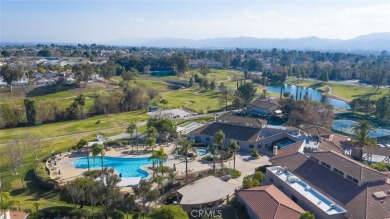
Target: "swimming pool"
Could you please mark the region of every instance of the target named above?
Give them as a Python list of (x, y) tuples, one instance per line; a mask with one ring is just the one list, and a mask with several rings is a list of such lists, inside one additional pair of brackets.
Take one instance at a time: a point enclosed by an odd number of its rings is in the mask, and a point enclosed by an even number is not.
[(196, 149), (197, 153), (198, 156), (202, 156), (206, 154), (207, 154), (207, 153), (206, 149)]
[[(105, 156), (104, 159), (104, 167), (110, 167), (115, 169), (118, 174), (122, 173), (122, 177), (138, 177), (147, 178), (149, 174), (145, 171), (140, 168), (143, 166), (153, 164), (153, 160), (146, 157), (142, 158), (122, 158)], [(73, 161), (72, 165), (76, 168), (83, 169), (87, 169), (88, 167), (87, 157), (83, 157)], [(100, 156), (96, 156), (95, 162), (93, 157), (89, 157), (90, 163), (90, 169), (97, 168), (101, 168), (101, 163)]]

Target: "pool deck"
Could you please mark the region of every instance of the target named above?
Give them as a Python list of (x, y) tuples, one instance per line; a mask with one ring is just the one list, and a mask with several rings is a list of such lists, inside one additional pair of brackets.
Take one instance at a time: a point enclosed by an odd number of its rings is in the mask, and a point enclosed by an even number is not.
[[(87, 170), (75, 168), (72, 164), (73, 161), (81, 157), (86, 156), (86, 152), (74, 152), (69, 154), (63, 154), (57, 160), (57, 164), (51, 172), (51, 177), (56, 180), (61, 184), (63, 184), (80, 176)], [(263, 156), (259, 159), (250, 159), (250, 152), (241, 152), (236, 155), (236, 169), (242, 172), (242, 176), (236, 179), (234, 179), (228, 181), (241, 187), (242, 183), (243, 177), (254, 173), (254, 169), (259, 166), (266, 165), (270, 165), (268, 156)], [(172, 154), (175, 148), (174, 144), (170, 144), (163, 147), (168, 156), (168, 160), (164, 165), (172, 168), (175, 164), (178, 175), (185, 175), (185, 163), (184, 159), (175, 159), (175, 155)], [(189, 173), (205, 170), (213, 168), (213, 162), (200, 162), (203, 156), (199, 156), (194, 159), (189, 160), (188, 167)], [(152, 154), (138, 155), (129, 155), (121, 153), (124, 150), (118, 150), (112, 149), (105, 152), (105, 156), (128, 158), (133, 158), (148, 157)], [(233, 168), (233, 160), (223, 162), (226, 167)], [(152, 165), (147, 165), (142, 167), (142, 169), (147, 171), (151, 177), (152, 173), (147, 167)], [(131, 187), (123, 187), (122, 191), (131, 191)], [(216, 162), (216, 169), (220, 168), (220, 163)], [(155, 150), (159, 150), (160, 146), (156, 146)], [(60, 169), (61, 175), (57, 174)]]

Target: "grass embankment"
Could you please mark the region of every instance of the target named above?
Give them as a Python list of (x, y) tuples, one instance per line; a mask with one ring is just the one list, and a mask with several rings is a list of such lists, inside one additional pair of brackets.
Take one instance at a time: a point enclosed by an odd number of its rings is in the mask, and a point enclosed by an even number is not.
[(332, 94), (348, 101), (357, 98), (369, 98), (375, 100), (387, 94), (388, 94), (389, 90), (384, 88), (376, 89), (369, 86), (348, 85), (336, 83), (327, 83), (325, 84), (317, 81), (311, 80), (307, 80), (290, 78), (286, 80), (286, 84), (293, 84), (305, 87), (309, 87), (317, 89), (325, 92), (326, 85), (332, 89)]
[[(128, 113), (114, 114), (100, 116), (78, 121), (72, 121), (49, 124), (40, 126), (19, 128), (0, 130), (1, 143), (12, 141), (13, 136), (18, 136), (25, 132), (30, 132), (35, 133), (44, 138), (54, 137), (64, 135), (75, 134), (75, 135), (47, 140), (42, 142), (42, 150), (39, 155), (40, 157), (53, 151), (65, 151), (78, 142), (82, 138), (92, 140), (96, 138), (96, 132), (101, 132), (107, 136), (118, 134), (123, 132), (123, 128), (131, 121), (136, 122), (149, 119), (147, 114), (139, 112), (132, 112)], [(50, 192), (40, 188), (32, 179), (34, 166), (36, 162), (35, 157), (31, 154), (29, 154), (23, 166), (17, 170), (19, 174), (15, 175), (10, 168), (6, 166), (6, 159), (0, 159), (0, 173), (4, 190), (10, 192), (13, 197), (22, 201), (21, 209), (33, 208), (33, 203), (38, 200), (41, 201), (41, 207), (47, 207), (61, 205), (70, 205), (60, 201), (58, 193)], [(2, 158), (6, 156), (4, 146), (0, 146), (0, 153)], [(44, 172), (43, 166), (39, 166), (39, 171)], [(102, 122), (99, 124), (95, 124), (98, 119)], [(118, 127), (117, 129), (108, 129)]]
[(36, 101), (45, 101), (59, 99), (59, 100), (64, 99), (64, 102), (71, 102), (76, 97), (81, 94), (86, 94), (84, 95), (90, 96), (96, 93), (102, 92), (112, 86), (108, 84), (98, 83), (91, 83), (93, 82), (87, 84), (87, 86), (82, 88), (77, 88), (72, 85), (54, 85), (34, 87), (25, 88), (21, 87), (15, 87), (11, 93), (8, 88), (4, 88), (0, 89), (0, 104), (18, 102), (22, 102), (26, 98)]
[[(128, 112), (124, 113), (103, 115), (91, 117), (83, 120), (61, 122), (36, 126), (24, 127), (8, 129), (0, 130), (0, 137), (1, 135), (0, 143), (5, 143), (10, 141), (15, 136), (21, 136), (23, 133), (28, 132), (34, 133), (38, 135), (42, 138), (47, 138), (65, 135), (74, 134), (79, 134), (84, 132), (97, 131), (104, 129), (106, 129), (124, 126), (132, 122), (136, 122), (149, 119), (148, 115), (144, 113), (139, 111), (134, 112)], [(99, 124), (95, 123), (100, 120)]]

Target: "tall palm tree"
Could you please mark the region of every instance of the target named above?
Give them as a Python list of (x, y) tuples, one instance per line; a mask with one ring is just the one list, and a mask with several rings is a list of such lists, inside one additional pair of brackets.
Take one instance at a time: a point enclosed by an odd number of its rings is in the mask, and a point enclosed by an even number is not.
[(147, 132), (146, 130), (148, 138), (151, 139), (155, 139), (155, 141), (153, 145), (149, 145), (152, 147), (152, 153), (154, 150), (154, 145), (156, 142), (158, 135), (158, 130), (157, 132), (156, 128), (152, 127), (148, 127)]
[(213, 145), (211, 145), (209, 146), (209, 150), (210, 154), (213, 156), (213, 174), (215, 177), (216, 169), (216, 157), (218, 153), (218, 149), (217, 146)]
[(163, 175), (157, 175), (153, 180), (153, 182), (157, 183), (158, 187), (158, 191), (160, 189), (162, 189), (163, 195), (164, 193), (164, 183), (163, 183), (165, 178), (164, 177)]
[(219, 130), (219, 131), (215, 133), (213, 139), (213, 143), (219, 146), (221, 150), (220, 151), (219, 150), (220, 154), (221, 170), (223, 170), (223, 156), (225, 153), (224, 154), (224, 149), (225, 135), (222, 130)]
[(159, 151), (156, 152), (156, 157), (158, 161), (158, 164), (161, 169), (162, 174), (164, 174), (163, 170), (162, 166), (163, 168), (163, 163), (167, 160), (168, 156), (167, 153), (165, 153), (164, 149), (161, 147)]
[(88, 171), (89, 173), (90, 169), (89, 155), (89, 151), (88, 142), (84, 139), (80, 139), (78, 143), (77, 144), (77, 148), (84, 148), (82, 147), (87, 146), (87, 157)]
[(236, 153), (240, 148), (240, 147), (235, 140), (231, 139), (230, 141), (229, 148), (232, 152), (233, 150), (234, 162), (233, 168), (236, 169), (235, 167), (236, 159)]
[(375, 128), (369, 121), (365, 120), (360, 120), (359, 122), (353, 125), (352, 126), (352, 130), (354, 134), (353, 139), (363, 146), (365, 145), (372, 146), (376, 146), (376, 139), (370, 137), (369, 134), (370, 131), (374, 131), (376, 129)]
[(173, 186), (174, 182), (176, 178), (177, 174), (175, 171), (170, 171), (167, 177), (168, 181), (169, 181), (169, 185)]
[[(133, 142), (133, 136), (134, 132), (137, 132), (137, 126), (134, 122), (130, 122), (130, 123), (126, 129), (125, 132), (130, 134), (132, 142)], [(138, 143), (137, 145), (137, 153), (138, 151)]]
[(193, 146), (193, 140), (184, 139), (180, 141), (180, 143), (182, 146), (180, 150), (181, 154), (184, 154), (186, 159), (185, 158), (186, 168), (186, 180), (188, 183), (188, 154), (192, 152), (196, 157), (196, 150)]
[(92, 147), (92, 156), (94, 157), (94, 161), (99, 154), (100, 154), (101, 158), (101, 168), (103, 173), (104, 163), (104, 157), (105, 155), (104, 146), (99, 144), (93, 144)]

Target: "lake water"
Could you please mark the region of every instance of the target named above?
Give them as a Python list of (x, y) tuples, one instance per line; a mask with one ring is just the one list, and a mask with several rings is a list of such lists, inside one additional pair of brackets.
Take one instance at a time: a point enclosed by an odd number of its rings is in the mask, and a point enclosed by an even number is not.
[[(282, 87), (282, 93), (285, 92), (290, 92), (296, 99), (296, 94), (298, 94), (298, 99), (303, 99), (303, 96), (304, 98), (306, 91), (312, 100), (321, 101), (322, 96), (322, 92), (316, 89), (311, 88), (307, 87), (303, 87), (290, 84), (284, 84), (282, 85), (271, 85), (266, 88), (270, 92), (276, 93), (280, 93)], [(329, 104), (333, 105), (335, 108), (348, 109), (349, 109), (349, 107), (348, 103), (344, 101), (331, 98), (328, 98)]]

